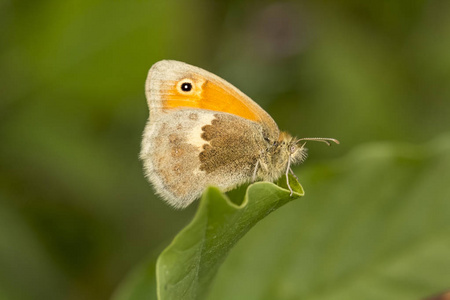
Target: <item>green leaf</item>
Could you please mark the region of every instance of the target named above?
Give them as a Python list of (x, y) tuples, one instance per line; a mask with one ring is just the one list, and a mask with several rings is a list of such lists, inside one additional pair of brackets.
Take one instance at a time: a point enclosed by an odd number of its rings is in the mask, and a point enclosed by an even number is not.
[(373, 144), (358, 148), (345, 158), (335, 163), (304, 168), (297, 172), (307, 192), (307, 197), (302, 201), (296, 201), (289, 206), (289, 210), (282, 210), (255, 227), (232, 251), (218, 274), (208, 299), (258, 300), (331, 299), (381, 299), (385, 300), (422, 299), (450, 289), (450, 137), (445, 137), (422, 146), (416, 146), (408, 144)]
[[(450, 267), (450, 183), (450, 135), (422, 146), (406, 144), (373, 144), (361, 146), (345, 157), (332, 163), (300, 168), (298, 174), (308, 191), (306, 201), (295, 201), (254, 228), (233, 248), (217, 275), (207, 298), (213, 300), (231, 299), (235, 300), (354, 299), (421, 299), (449, 289)], [(158, 266), (159, 285), (161, 300), (195, 298), (195, 293), (202, 297), (211, 282), (207, 275), (213, 276), (224, 257), (212, 257), (215, 251), (228, 250), (235, 241), (226, 241), (218, 237), (215, 248), (210, 241), (200, 244), (196, 242), (206, 237), (214, 237), (212, 213), (219, 210), (242, 212), (246, 209), (245, 202), (239, 207), (227, 202), (216, 189), (210, 189), (205, 195), (195, 219), (174, 241), (161, 256)], [(220, 216), (231, 224), (229, 228), (222, 228), (221, 234), (232, 233), (238, 225), (237, 221), (227, 213)], [(254, 189), (268, 183), (258, 183), (249, 188), (248, 210), (252, 202)], [(178, 256), (187, 260), (177, 263), (174, 258)], [(197, 235), (197, 239), (184, 239), (189, 235)], [(147, 285), (154, 286), (150, 279)], [(170, 276), (160, 272), (166, 270)], [(147, 296), (154, 300), (154, 294)], [(263, 197), (269, 195), (262, 191)], [(189, 261), (196, 258), (204, 260)]]
[[(245, 235), (257, 222), (281, 206), (303, 195), (303, 190), (301, 186), (294, 178), (290, 176), (290, 182), (294, 192), (292, 198), (288, 190), (274, 184), (266, 182), (261, 182), (250, 185), (241, 204), (237, 206), (236, 201), (232, 202), (215, 187), (210, 187), (204, 192), (198, 209), (193, 221), (178, 234), (169, 247), (165, 249), (158, 259), (156, 268), (158, 296), (160, 300), (173, 299), (200, 299), (205, 296), (218, 269), (231, 249), (241, 237)], [(285, 176), (278, 182), (286, 187)]]

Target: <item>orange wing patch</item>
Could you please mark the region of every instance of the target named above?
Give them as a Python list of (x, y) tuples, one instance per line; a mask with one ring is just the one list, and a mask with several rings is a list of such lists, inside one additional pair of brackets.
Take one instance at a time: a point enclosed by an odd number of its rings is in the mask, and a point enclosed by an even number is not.
[(252, 103), (244, 97), (233, 90), (211, 81), (200, 78), (193, 79), (186, 78), (176, 82), (174, 85), (169, 85), (166, 90), (161, 91), (164, 109), (176, 109), (190, 107), (228, 113), (253, 121), (261, 121), (260, 117), (252, 107)]

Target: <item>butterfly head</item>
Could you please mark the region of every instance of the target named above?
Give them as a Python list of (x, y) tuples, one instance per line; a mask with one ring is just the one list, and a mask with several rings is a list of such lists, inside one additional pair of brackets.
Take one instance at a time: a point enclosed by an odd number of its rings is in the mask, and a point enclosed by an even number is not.
[(306, 159), (307, 153), (307, 149), (305, 146), (308, 141), (316, 141), (325, 143), (329, 146), (333, 143), (339, 144), (338, 140), (331, 138), (320, 138), (316, 137), (312, 138), (296, 138), (285, 132), (281, 132), (278, 141), (274, 143), (275, 152), (278, 152), (280, 157), (282, 161), (290, 160), (291, 163), (294, 164), (300, 163)]

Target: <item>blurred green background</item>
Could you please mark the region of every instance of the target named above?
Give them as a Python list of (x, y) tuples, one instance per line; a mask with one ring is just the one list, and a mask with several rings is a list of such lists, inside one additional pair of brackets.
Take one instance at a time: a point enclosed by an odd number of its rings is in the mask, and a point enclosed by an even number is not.
[(338, 138), (342, 145), (332, 148), (310, 144), (310, 156), (304, 165), (312, 165), (344, 155), (359, 144), (375, 141), (408, 142), (420, 145), (450, 130), (450, 1), (444, 1), (258, 1), (215, 1), (197, 0), (175, 1), (114, 0), (22, 1), (0, 0), (0, 299), (107, 299), (132, 268), (151, 254), (157, 254), (193, 216), (196, 204), (184, 211), (175, 211), (157, 198), (144, 178), (138, 157), (141, 135), (148, 115), (143, 86), (151, 64), (162, 59), (176, 59), (204, 68), (226, 79), (255, 100), (274, 117), (280, 128), (300, 137), (323, 136)]

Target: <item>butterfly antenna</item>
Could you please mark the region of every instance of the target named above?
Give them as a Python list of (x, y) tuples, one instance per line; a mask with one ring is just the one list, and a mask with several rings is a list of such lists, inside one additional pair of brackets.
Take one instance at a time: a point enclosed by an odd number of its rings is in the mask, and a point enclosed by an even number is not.
[(340, 143), (337, 139), (331, 138), (323, 138), (316, 137), (312, 138), (303, 138), (296, 140), (296, 144), (297, 143), (301, 141), (314, 141), (326, 143), (329, 147), (331, 144), (331, 142), (333, 142), (337, 144), (341, 144)]

